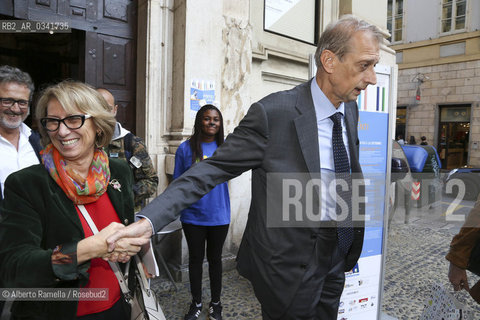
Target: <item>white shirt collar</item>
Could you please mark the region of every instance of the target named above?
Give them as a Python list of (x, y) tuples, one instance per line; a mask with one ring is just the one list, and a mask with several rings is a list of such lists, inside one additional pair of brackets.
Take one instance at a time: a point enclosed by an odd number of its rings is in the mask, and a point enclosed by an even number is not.
[(344, 102), (342, 102), (338, 108), (336, 108), (319, 87), (316, 81), (316, 78), (314, 77), (311, 82), (311, 89), (312, 97), (314, 104), (315, 111), (317, 116), (317, 121), (319, 121), (328, 118), (335, 113), (338, 112), (342, 113), (344, 116)]

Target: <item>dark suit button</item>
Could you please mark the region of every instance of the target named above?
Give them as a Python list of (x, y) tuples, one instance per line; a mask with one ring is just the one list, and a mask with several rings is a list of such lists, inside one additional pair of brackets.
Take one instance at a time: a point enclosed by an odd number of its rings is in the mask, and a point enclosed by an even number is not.
[(129, 220), (128, 219), (124, 219), (124, 224), (127, 225), (128, 225)]
[(311, 235), (311, 239), (317, 239), (317, 235), (313, 234)]
[(305, 269), (307, 268), (307, 265), (306, 264), (302, 264), (301, 263), (300, 268)]

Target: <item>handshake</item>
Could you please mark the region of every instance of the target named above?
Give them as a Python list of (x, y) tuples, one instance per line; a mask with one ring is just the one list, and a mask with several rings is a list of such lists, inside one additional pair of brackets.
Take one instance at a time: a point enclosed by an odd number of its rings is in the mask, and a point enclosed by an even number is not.
[(77, 248), (77, 263), (80, 264), (94, 258), (101, 258), (113, 262), (120, 262), (124, 263), (129, 261), (131, 256), (136, 255), (142, 248), (142, 246), (147, 245), (152, 235), (152, 228), (150, 222), (144, 218), (128, 226), (119, 223), (113, 222), (96, 234), (90, 237), (84, 239), (79, 242)]

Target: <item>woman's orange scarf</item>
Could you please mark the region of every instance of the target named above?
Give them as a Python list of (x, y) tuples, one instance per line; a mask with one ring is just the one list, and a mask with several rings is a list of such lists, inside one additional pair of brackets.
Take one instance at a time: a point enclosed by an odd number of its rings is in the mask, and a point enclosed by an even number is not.
[(95, 149), (93, 159), (89, 169), (88, 176), (84, 179), (68, 166), (64, 158), (52, 144), (48, 144), (46, 148), (41, 151), (42, 161), (51, 176), (54, 180), (66, 194), (68, 198), (76, 204), (86, 204), (94, 202), (106, 191), (110, 178), (109, 160), (107, 154), (101, 149)]

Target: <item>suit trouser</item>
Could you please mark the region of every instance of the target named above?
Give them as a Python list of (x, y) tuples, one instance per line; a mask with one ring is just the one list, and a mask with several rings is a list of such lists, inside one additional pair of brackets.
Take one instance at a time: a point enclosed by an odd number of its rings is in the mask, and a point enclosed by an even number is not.
[[(326, 228), (321, 230), (317, 235), (317, 240), (315, 246), (315, 250), (311, 260), (307, 266), (303, 279), (290, 305), (283, 316), (275, 320), (286, 320), (307, 319), (336, 320), (338, 311), (340, 297), (344, 287), (345, 277), (344, 269), (345, 265), (345, 254), (340, 252), (337, 242), (336, 228)], [(262, 315), (264, 320), (274, 320), (267, 315), (262, 308)]]

